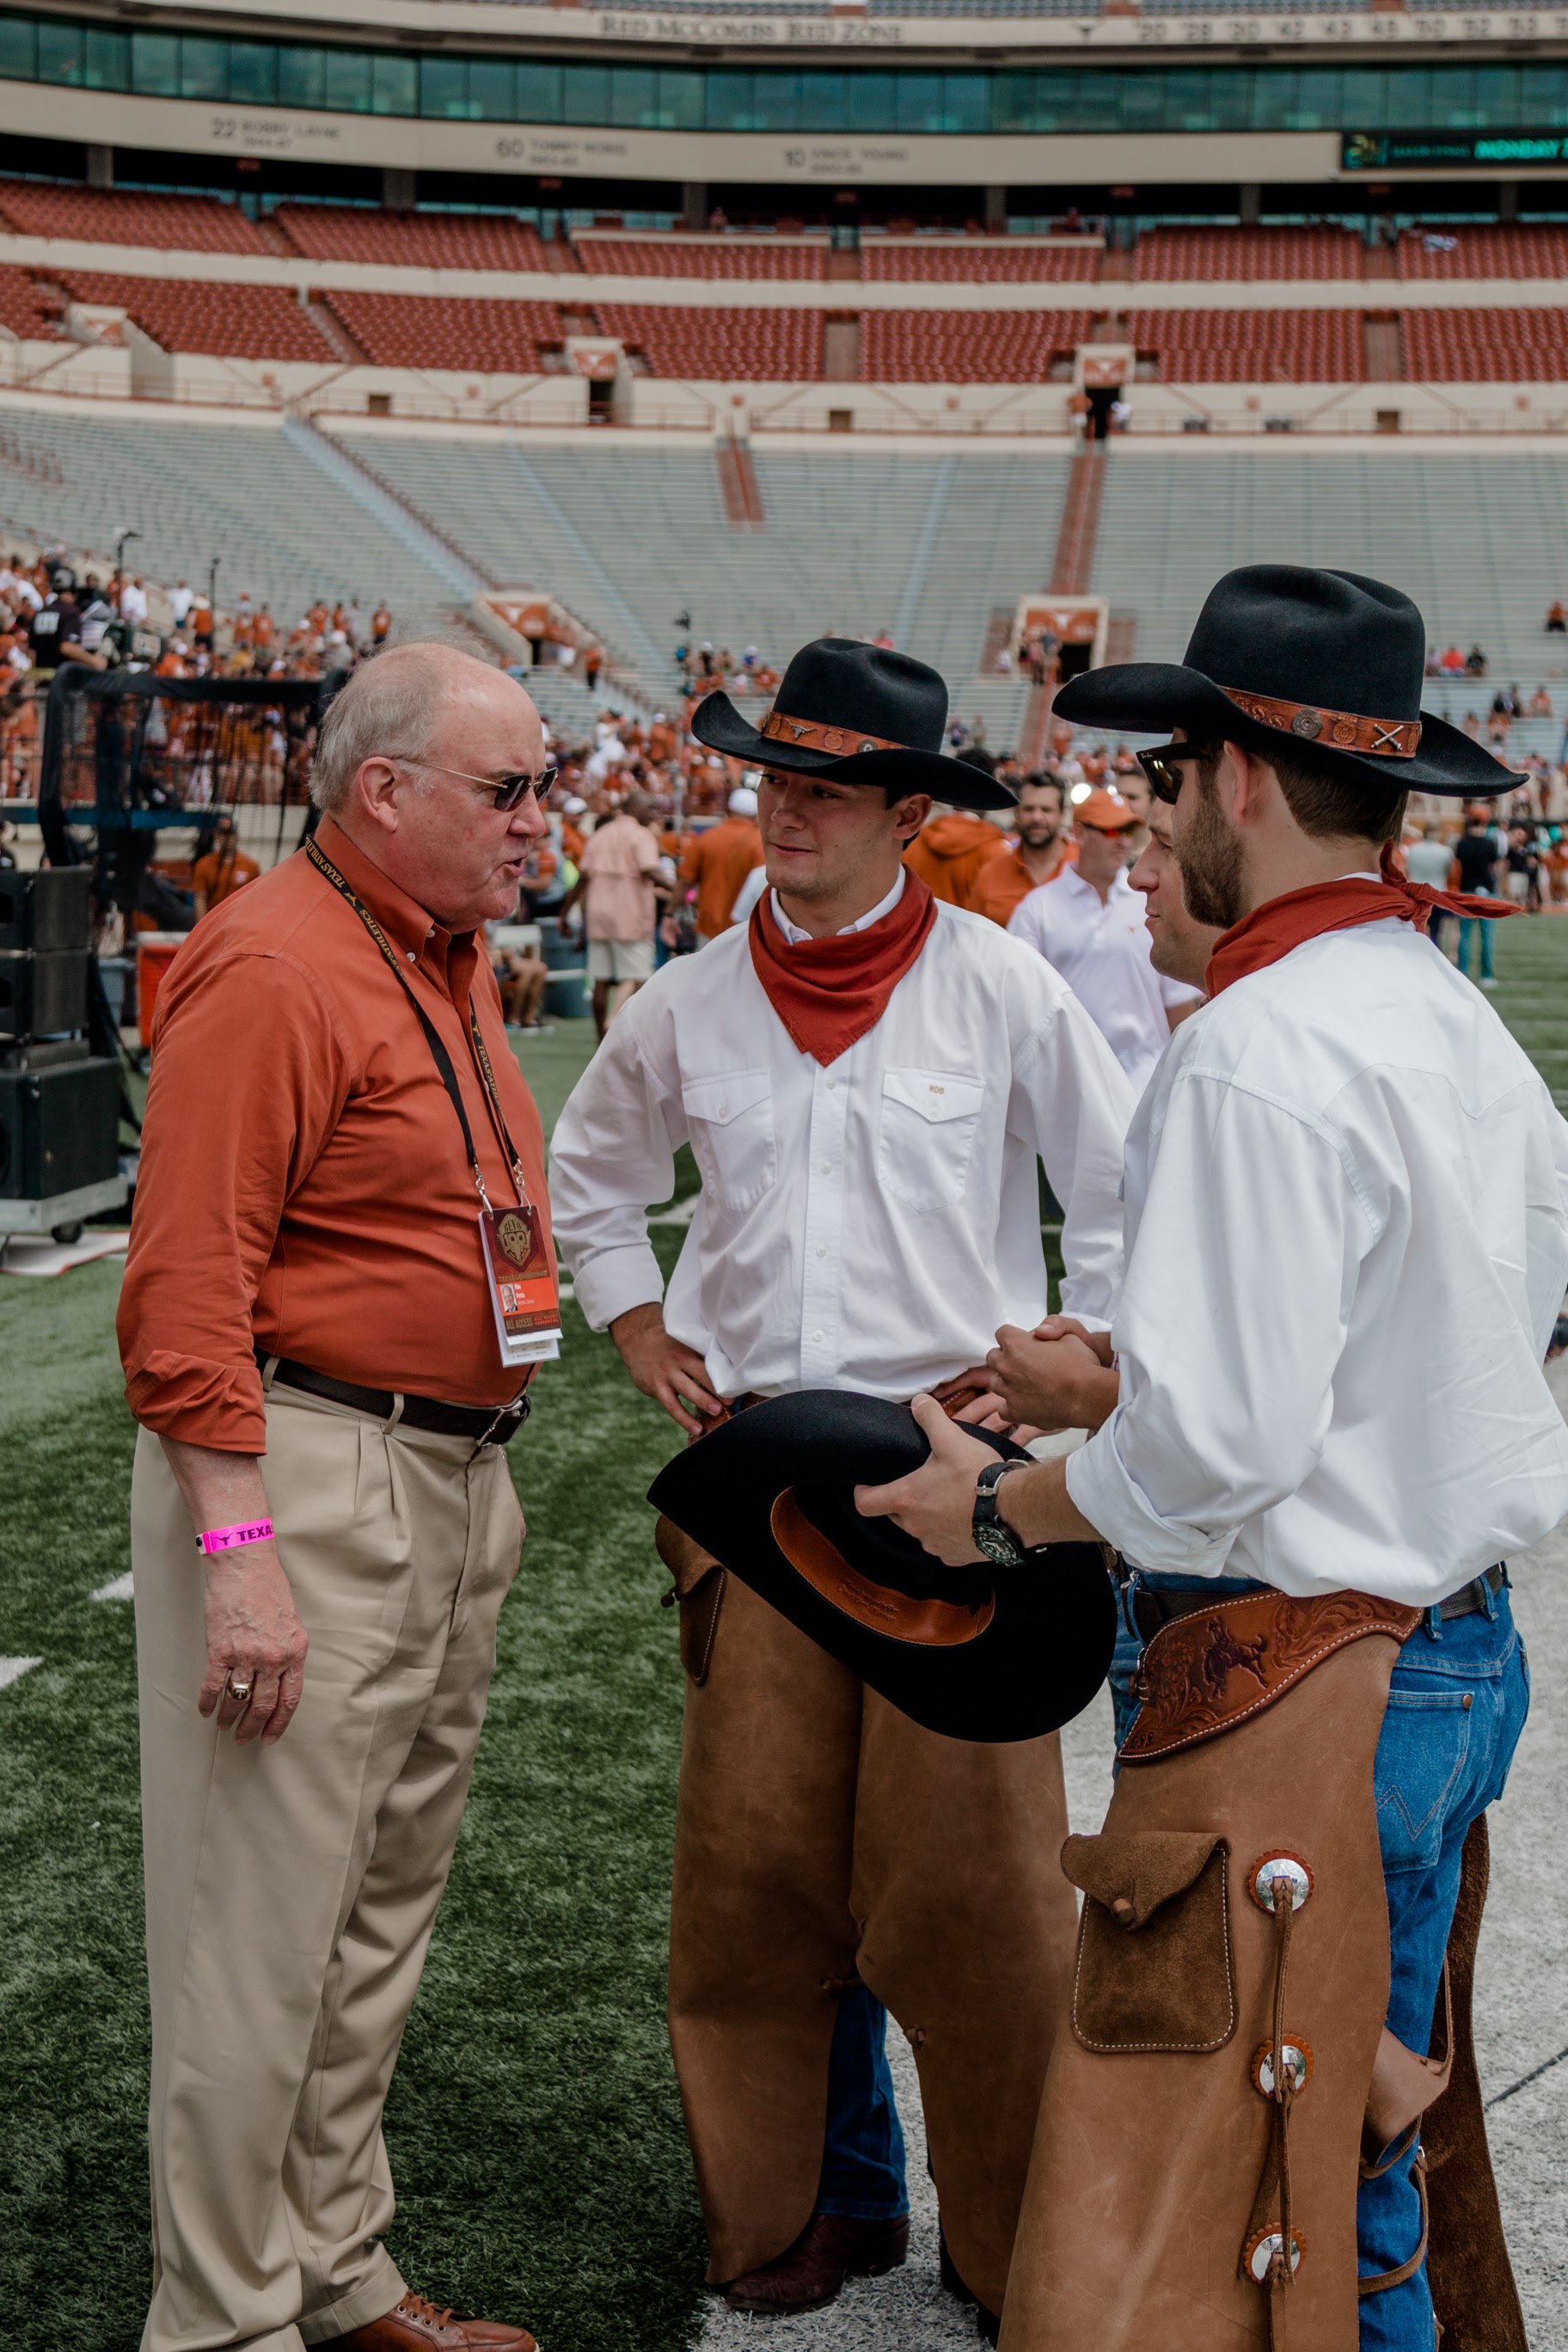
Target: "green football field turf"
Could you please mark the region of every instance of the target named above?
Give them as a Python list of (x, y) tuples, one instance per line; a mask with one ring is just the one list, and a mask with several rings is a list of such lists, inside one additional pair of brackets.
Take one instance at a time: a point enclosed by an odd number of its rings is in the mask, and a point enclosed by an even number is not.
[[(500, 1662), (468, 1812), (389, 2107), (386, 2131), (401, 2202), (390, 2245), (413, 2284), (460, 2307), (528, 2320), (549, 2352), (678, 2352), (698, 2326), (703, 2248), (662, 2017), (665, 1924), (680, 1706), (680, 1671), (642, 1494), (678, 1437), (568, 1304), (564, 1356), (540, 1382), (536, 1412), (510, 1455), (531, 1526), (522, 1571), (502, 1617)], [(0, 1654), (44, 1662), (0, 1694), (0, 2335), (7, 2352), (134, 2352), (148, 2284), (143, 2119), (146, 2061), (132, 1621), (128, 1605), (89, 1597), (127, 1569), (126, 1498), (132, 1441), (111, 1331), (119, 1266), (99, 1264), (49, 1282), (0, 1277)], [(1568, 1106), (1568, 920), (1500, 925), (1497, 1003)], [(574, 1023), (520, 1049), (549, 1123), (585, 1058), (592, 1033)], [(681, 1235), (665, 1227), (655, 1237), (668, 1266)]]

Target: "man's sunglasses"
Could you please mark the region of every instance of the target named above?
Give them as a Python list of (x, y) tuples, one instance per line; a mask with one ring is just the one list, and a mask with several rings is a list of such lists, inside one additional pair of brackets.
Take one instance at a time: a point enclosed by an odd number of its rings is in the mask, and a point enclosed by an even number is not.
[(1162, 803), (1173, 805), (1178, 800), (1183, 785), (1183, 767), (1210, 759), (1214, 747), (1199, 743), (1173, 742), (1140, 751), (1135, 755), (1149, 784), (1152, 794)]
[(437, 763), (423, 761), (407, 764), (425, 766), (458, 778), (494, 794), (494, 808), (499, 813), (512, 812), (530, 793), (542, 809), (546, 804), (558, 776), (558, 767), (552, 762), (536, 775), (524, 772), (510, 772), (493, 778), (477, 776)]

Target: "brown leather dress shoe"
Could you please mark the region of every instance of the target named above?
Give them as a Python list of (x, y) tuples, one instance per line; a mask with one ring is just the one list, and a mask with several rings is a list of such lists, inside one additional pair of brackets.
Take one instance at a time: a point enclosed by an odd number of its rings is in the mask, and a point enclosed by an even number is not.
[(535, 2338), (524, 2328), (457, 2315), (449, 2307), (442, 2308), (410, 2292), (396, 2307), (379, 2319), (331, 2340), (331, 2352), (536, 2352)]
[(820, 2308), (835, 2299), (849, 2275), (879, 2276), (903, 2265), (908, 2253), (909, 2220), (870, 2221), (820, 2213), (815, 2214), (796, 2241), (771, 2263), (730, 2282), (723, 2291), (727, 2304), (733, 2309), (765, 2315), (792, 2315)]

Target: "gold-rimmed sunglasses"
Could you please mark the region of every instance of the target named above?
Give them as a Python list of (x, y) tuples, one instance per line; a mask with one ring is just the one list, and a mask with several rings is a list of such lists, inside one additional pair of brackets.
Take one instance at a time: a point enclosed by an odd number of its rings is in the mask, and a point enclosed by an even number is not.
[(407, 761), (409, 765), (421, 766), (457, 777), (494, 794), (494, 807), (498, 813), (512, 812), (530, 793), (540, 808), (545, 806), (558, 777), (558, 767), (551, 762), (536, 775), (522, 772), (507, 772), (498, 777), (484, 777), (456, 770), (443, 764), (426, 761)]
[(1184, 766), (1207, 760), (1212, 756), (1214, 746), (1183, 741), (1168, 743), (1136, 752), (1137, 760), (1147, 780), (1152, 797), (1172, 806), (1178, 801), (1183, 782)]

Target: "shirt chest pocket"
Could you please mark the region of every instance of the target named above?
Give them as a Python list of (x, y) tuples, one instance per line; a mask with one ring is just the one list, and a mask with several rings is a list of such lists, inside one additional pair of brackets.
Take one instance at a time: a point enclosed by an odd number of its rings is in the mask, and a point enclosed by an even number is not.
[(752, 1069), (688, 1081), (682, 1087), (682, 1100), (692, 1147), (706, 1193), (727, 1207), (742, 1210), (757, 1202), (777, 1181), (777, 1153), (771, 1076), (767, 1069)]
[(914, 1209), (932, 1209), (954, 1203), (962, 1199), (974, 1147), (984, 1088), (980, 1080), (946, 1072), (901, 1067), (884, 1074), (878, 1158), (879, 1182), (894, 1199)]

